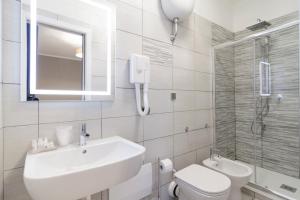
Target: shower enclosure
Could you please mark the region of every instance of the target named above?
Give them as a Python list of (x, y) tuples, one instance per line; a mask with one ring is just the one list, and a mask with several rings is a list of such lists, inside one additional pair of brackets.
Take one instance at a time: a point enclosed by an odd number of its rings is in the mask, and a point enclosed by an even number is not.
[(264, 190), (288, 199), (300, 200), (300, 124), (299, 79), (299, 25), (298, 18), (286, 22), (285, 19), (271, 21), (271, 26), (257, 30), (247, 30), (231, 35), (231, 41), (216, 44), (213, 49), (214, 75), (214, 99), (215, 115), (214, 144), (222, 156), (244, 163), (252, 167), (254, 171), (250, 186)]

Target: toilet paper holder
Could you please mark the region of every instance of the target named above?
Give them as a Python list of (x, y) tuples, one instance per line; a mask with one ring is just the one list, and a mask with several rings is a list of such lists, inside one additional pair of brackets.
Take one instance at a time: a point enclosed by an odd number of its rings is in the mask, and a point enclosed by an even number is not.
[(158, 168), (157, 176), (158, 182), (157, 186), (158, 196), (158, 200), (160, 200), (160, 175), (163, 174), (168, 173), (172, 173), (172, 177), (174, 178), (174, 173), (176, 173), (176, 171), (173, 166), (172, 160), (170, 160), (172, 164), (172, 169), (171, 171), (167, 171), (163, 172), (164, 169), (163, 168), (162, 161), (165, 161), (163, 160), (161, 160), (159, 156), (158, 158), (158, 162), (156, 163), (158, 163), (157, 170)]

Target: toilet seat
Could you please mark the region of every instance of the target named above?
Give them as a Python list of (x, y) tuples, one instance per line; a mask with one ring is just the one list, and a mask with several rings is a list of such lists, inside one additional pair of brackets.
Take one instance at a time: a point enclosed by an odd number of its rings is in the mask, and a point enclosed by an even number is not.
[(231, 182), (229, 178), (222, 174), (214, 171), (205, 167), (199, 165), (193, 164), (175, 173), (176, 182), (177, 182), (179, 186), (183, 187), (187, 187), (195, 192), (206, 196), (215, 197), (227, 195), (229, 191), (231, 186)]

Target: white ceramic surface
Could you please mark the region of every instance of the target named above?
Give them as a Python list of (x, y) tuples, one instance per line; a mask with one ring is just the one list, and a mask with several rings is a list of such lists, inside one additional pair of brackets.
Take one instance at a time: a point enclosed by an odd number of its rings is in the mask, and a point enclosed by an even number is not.
[(208, 167), (212, 169), (222, 173), (228, 176), (231, 180), (232, 185), (229, 199), (232, 200), (240, 200), (241, 198), (241, 191), (240, 189), (248, 183), (250, 179), (253, 172), (251, 168), (246, 165), (221, 157), (215, 157), (215, 161), (213, 161), (209, 158), (203, 161), (204, 166)]
[[(278, 173), (273, 171), (256, 166), (256, 183), (255, 180), (255, 174), (253, 173), (249, 182), (269, 189), (270, 190), (281, 195), (287, 199), (295, 200), (299, 200), (300, 198), (300, 180), (297, 178)], [(297, 189), (298, 190), (294, 193), (289, 191), (281, 188), (283, 184), (290, 186)], [(236, 160), (235, 162), (241, 163), (248, 166), (253, 170), (254, 170), (254, 166), (253, 165)], [(246, 187), (253, 190), (254, 188), (251, 187), (251, 185), (247, 185)], [(259, 191), (262, 195), (266, 195), (267, 194), (263, 191)]]
[(193, 164), (175, 173), (175, 181), (179, 187), (179, 200), (227, 200), (229, 196), (231, 186), (231, 182), (229, 178), (221, 173), (217, 172), (213, 170), (199, 165)]
[(143, 163), (145, 151), (144, 147), (120, 137), (111, 137), (111, 138), (89, 141), (86, 146), (81, 147), (77, 145), (67, 146), (54, 151), (37, 154), (27, 154), (24, 172), (24, 182), (29, 193), (34, 200), (74, 200), (106, 189), (129, 179), (138, 173)]

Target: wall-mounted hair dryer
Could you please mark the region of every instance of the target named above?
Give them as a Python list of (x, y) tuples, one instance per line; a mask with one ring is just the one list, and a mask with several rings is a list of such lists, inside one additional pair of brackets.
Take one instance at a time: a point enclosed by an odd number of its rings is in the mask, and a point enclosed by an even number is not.
[[(130, 58), (130, 83), (135, 84), (135, 86), (137, 106), (138, 113), (142, 116), (144, 116), (148, 114), (150, 110), (150, 108), (148, 98), (148, 90), (150, 79), (150, 61), (149, 57), (141, 55), (133, 54), (132, 54)], [(143, 98), (143, 106), (141, 102)], [(143, 94), (141, 97), (141, 93)], [(140, 91), (142, 90), (143, 92)]]

